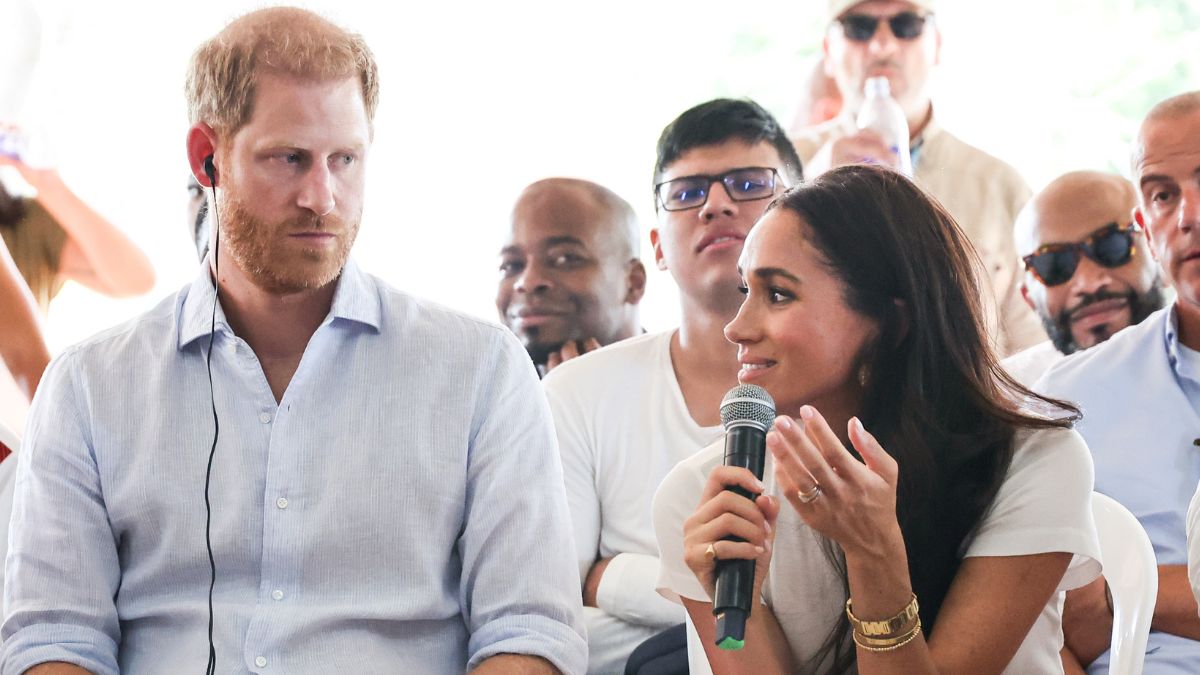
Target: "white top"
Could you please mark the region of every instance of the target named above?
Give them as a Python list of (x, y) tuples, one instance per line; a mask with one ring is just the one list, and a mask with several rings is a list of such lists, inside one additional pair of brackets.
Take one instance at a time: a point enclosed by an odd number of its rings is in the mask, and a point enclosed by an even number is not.
[(1031, 387), (1050, 368), (1065, 357), (1049, 339), (1001, 360), (1001, 366), (1019, 382), (1027, 387)]
[(555, 421), (562, 458), (568, 503), (572, 519), (581, 584), (596, 559), (613, 557), (599, 587), (597, 603), (603, 611), (632, 623), (665, 627), (683, 622), (680, 606), (666, 601), (655, 592), (659, 564), (650, 511), (651, 500), (662, 479), (677, 464), (722, 436), (721, 426), (701, 427), (690, 415), (674, 373), (670, 355), (671, 330), (628, 339), (566, 362), (549, 373), (543, 382)]
[[(1050, 552), (1069, 552), (1076, 555), (1058, 588), (1060, 592), (1080, 587), (1100, 575), (1099, 545), (1091, 510), (1092, 466), (1086, 445), (1073, 430), (1018, 431), (1012, 464), (991, 508), (966, 543), (964, 557), (1029, 555)], [(829, 561), (819, 535), (804, 524), (795, 510), (785, 502), (779, 517), (772, 564), (763, 590), (764, 602), (772, 607), (796, 660), (806, 672), (823, 672), (829, 665), (805, 663), (821, 645), (843, 609), (846, 598), (843, 583)], [(708, 602), (709, 598), (684, 561), (682, 522), (693, 513), (710, 470), (722, 462), (722, 446), (714, 445), (677, 466), (663, 482), (654, 500), (654, 522), (662, 558), (658, 587), (662, 595), (676, 599), (680, 596)], [(1058, 593), (1048, 603), (1004, 673), (1061, 673), (1062, 630)], [(766, 478), (772, 475), (769, 456)], [(768, 483), (768, 492), (776, 493), (774, 486)]]

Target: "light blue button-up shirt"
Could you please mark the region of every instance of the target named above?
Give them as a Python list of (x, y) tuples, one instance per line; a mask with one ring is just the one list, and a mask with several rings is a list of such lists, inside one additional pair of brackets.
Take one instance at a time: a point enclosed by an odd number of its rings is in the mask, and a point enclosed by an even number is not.
[[(212, 542), (216, 562), (215, 637), (220, 673), (460, 673), (499, 652), (542, 656), (567, 673), (583, 673), (586, 663), (580, 595), (559, 460), (547, 405), (528, 356), (505, 329), (408, 297), (350, 264), (342, 273), (329, 315), (314, 334), (278, 406), (253, 350), (232, 332), (219, 309), (211, 364), (220, 432), (212, 475)], [(208, 559), (205, 544), (204, 480), (213, 431), (206, 361), (214, 291), (206, 268), (192, 285), (143, 316), (65, 351), (48, 369), (31, 412), (19, 463), (4, 603), (4, 673), (19, 673), (41, 661), (73, 662), (97, 673), (201, 673), (207, 660)]]
[[(1084, 415), (1077, 428), (1093, 453), (1096, 491), (1112, 496), (1134, 514), (1148, 534), (1160, 565), (1187, 565), (1186, 512), (1200, 477), (1200, 413), (1200, 385), (1195, 372), (1181, 359), (1173, 305), (1151, 315), (1140, 324), (1126, 328), (1102, 344), (1072, 355), (1055, 365), (1033, 388), (1043, 394), (1078, 402)], [(1157, 675), (1200, 673), (1200, 642), (1153, 629), (1148, 639), (1145, 672)], [(1108, 672), (1109, 654), (1105, 653), (1087, 669), (1092, 675)]]

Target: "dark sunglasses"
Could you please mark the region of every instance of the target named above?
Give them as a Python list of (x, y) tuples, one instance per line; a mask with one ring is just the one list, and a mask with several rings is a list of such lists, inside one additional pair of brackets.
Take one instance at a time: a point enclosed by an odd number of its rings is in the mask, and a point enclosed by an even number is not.
[(1076, 243), (1059, 243), (1043, 245), (1033, 253), (1023, 257), (1024, 266), (1047, 287), (1059, 285), (1070, 280), (1076, 271), (1082, 254), (1105, 268), (1114, 268), (1129, 263), (1135, 251), (1134, 233), (1141, 231), (1134, 222), (1123, 228), (1114, 222), (1093, 232), (1083, 241)]
[(662, 207), (668, 211), (686, 210), (703, 206), (707, 202), (713, 182), (722, 184), (729, 198), (734, 201), (750, 201), (768, 198), (774, 195), (778, 174), (774, 168), (756, 167), (734, 169), (719, 175), (697, 175), (681, 177), (660, 183), (655, 186), (655, 193)]
[(910, 40), (920, 37), (923, 32), (927, 19), (931, 15), (921, 15), (911, 11), (905, 11), (886, 18), (862, 14), (848, 14), (838, 19), (846, 39), (855, 42), (866, 42), (871, 40), (876, 32), (881, 20), (886, 20), (892, 33), (897, 39)]

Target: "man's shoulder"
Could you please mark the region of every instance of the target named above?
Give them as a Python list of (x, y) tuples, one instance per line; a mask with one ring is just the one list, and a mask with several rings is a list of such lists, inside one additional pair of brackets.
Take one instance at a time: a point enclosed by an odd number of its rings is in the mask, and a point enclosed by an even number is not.
[(415, 338), (419, 340), (426, 337), (440, 341), (482, 340), (487, 341), (497, 340), (509, 332), (496, 322), (487, 320), (396, 288), (374, 275), (367, 275), (376, 286), (383, 309), (384, 330), (398, 328), (406, 339)]
[(924, 158), (931, 160), (936, 164), (954, 165), (944, 167), (955, 172), (966, 170), (977, 175), (983, 175), (992, 180), (1000, 180), (1026, 186), (1025, 182), (1016, 168), (1003, 160), (965, 141), (940, 126), (934, 135), (927, 139), (926, 144), (922, 152)]
[(639, 375), (658, 376), (655, 370), (658, 355), (664, 350), (668, 350), (673, 329), (667, 331), (640, 335), (617, 342), (565, 362), (552, 370), (543, 381), (547, 390), (555, 392), (604, 390), (606, 384), (636, 388)]
[(1125, 380), (1133, 374), (1133, 369), (1142, 370), (1156, 345), (1155, 337), (1162, 339), (1163, 322), (1167, 320), (1170, 307), (1157, 311), (1138, 324), (1123, 329), (1101, 344), (1069, 355), (1050, 368), (1039, 382), (1037, 388), (1038, 392), (1054, 396), (1069, 392), (1086, 393), (1090, 389), (1108, 382)]
[(128, 358), (144, 359), (148, 355), (146, 350), (156, 348), (174, 348), (177, 342), (178, 320), (179, 307), (187, 291), (186, 287), (180, 291), (163, 298), (152, 308), (138, 315), (92, 335), (64, 349), (61, 356), (87, 360), (96, 359), (100, 362), (112, 364)]

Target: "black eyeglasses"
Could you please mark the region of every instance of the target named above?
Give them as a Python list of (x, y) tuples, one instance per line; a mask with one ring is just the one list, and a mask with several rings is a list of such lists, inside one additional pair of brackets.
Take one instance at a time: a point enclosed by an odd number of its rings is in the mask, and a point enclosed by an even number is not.
[(923, 32), (927, 19), (931, 15), (921, 15), (911, 11), (904, 11), (886, 18), (871, 15), (859, 14), (850, 14), (843, 16), (838, 19), (846, 39), (855, 42), (869, 42), (875, 34), (881, 20), (886, 20), (893, 35), (899, 40), (911, 40), (920, 37)]
[(1105, 268), (1116, 268), (1130, 261), (1135, 251), (1134, 233), (1139, 232), (1140, 228), (1134, 222), (1123, 228), (1114, 222), (1095, 231), (1079, 243), (1059, 243), (1043, 245), (1033, 253), (1023, 258), (1025, 267), (1047, 287), (1059, 285), (1070, 280), (1077, 269), (1081, 253)]
[(778, 174), (774, 168), (756, 167), (745, 167), (731, 170), (719, 175), (697, 175), (681, 177), (660, 183), (655, 186), (655, 193), (662, 207), (669, 212), (702, 207), (706, 203), (710, 193), (710, 188), (714, 182), (721, 183), (730, 199), (738, 202), (764, 199), (774, 195)]

